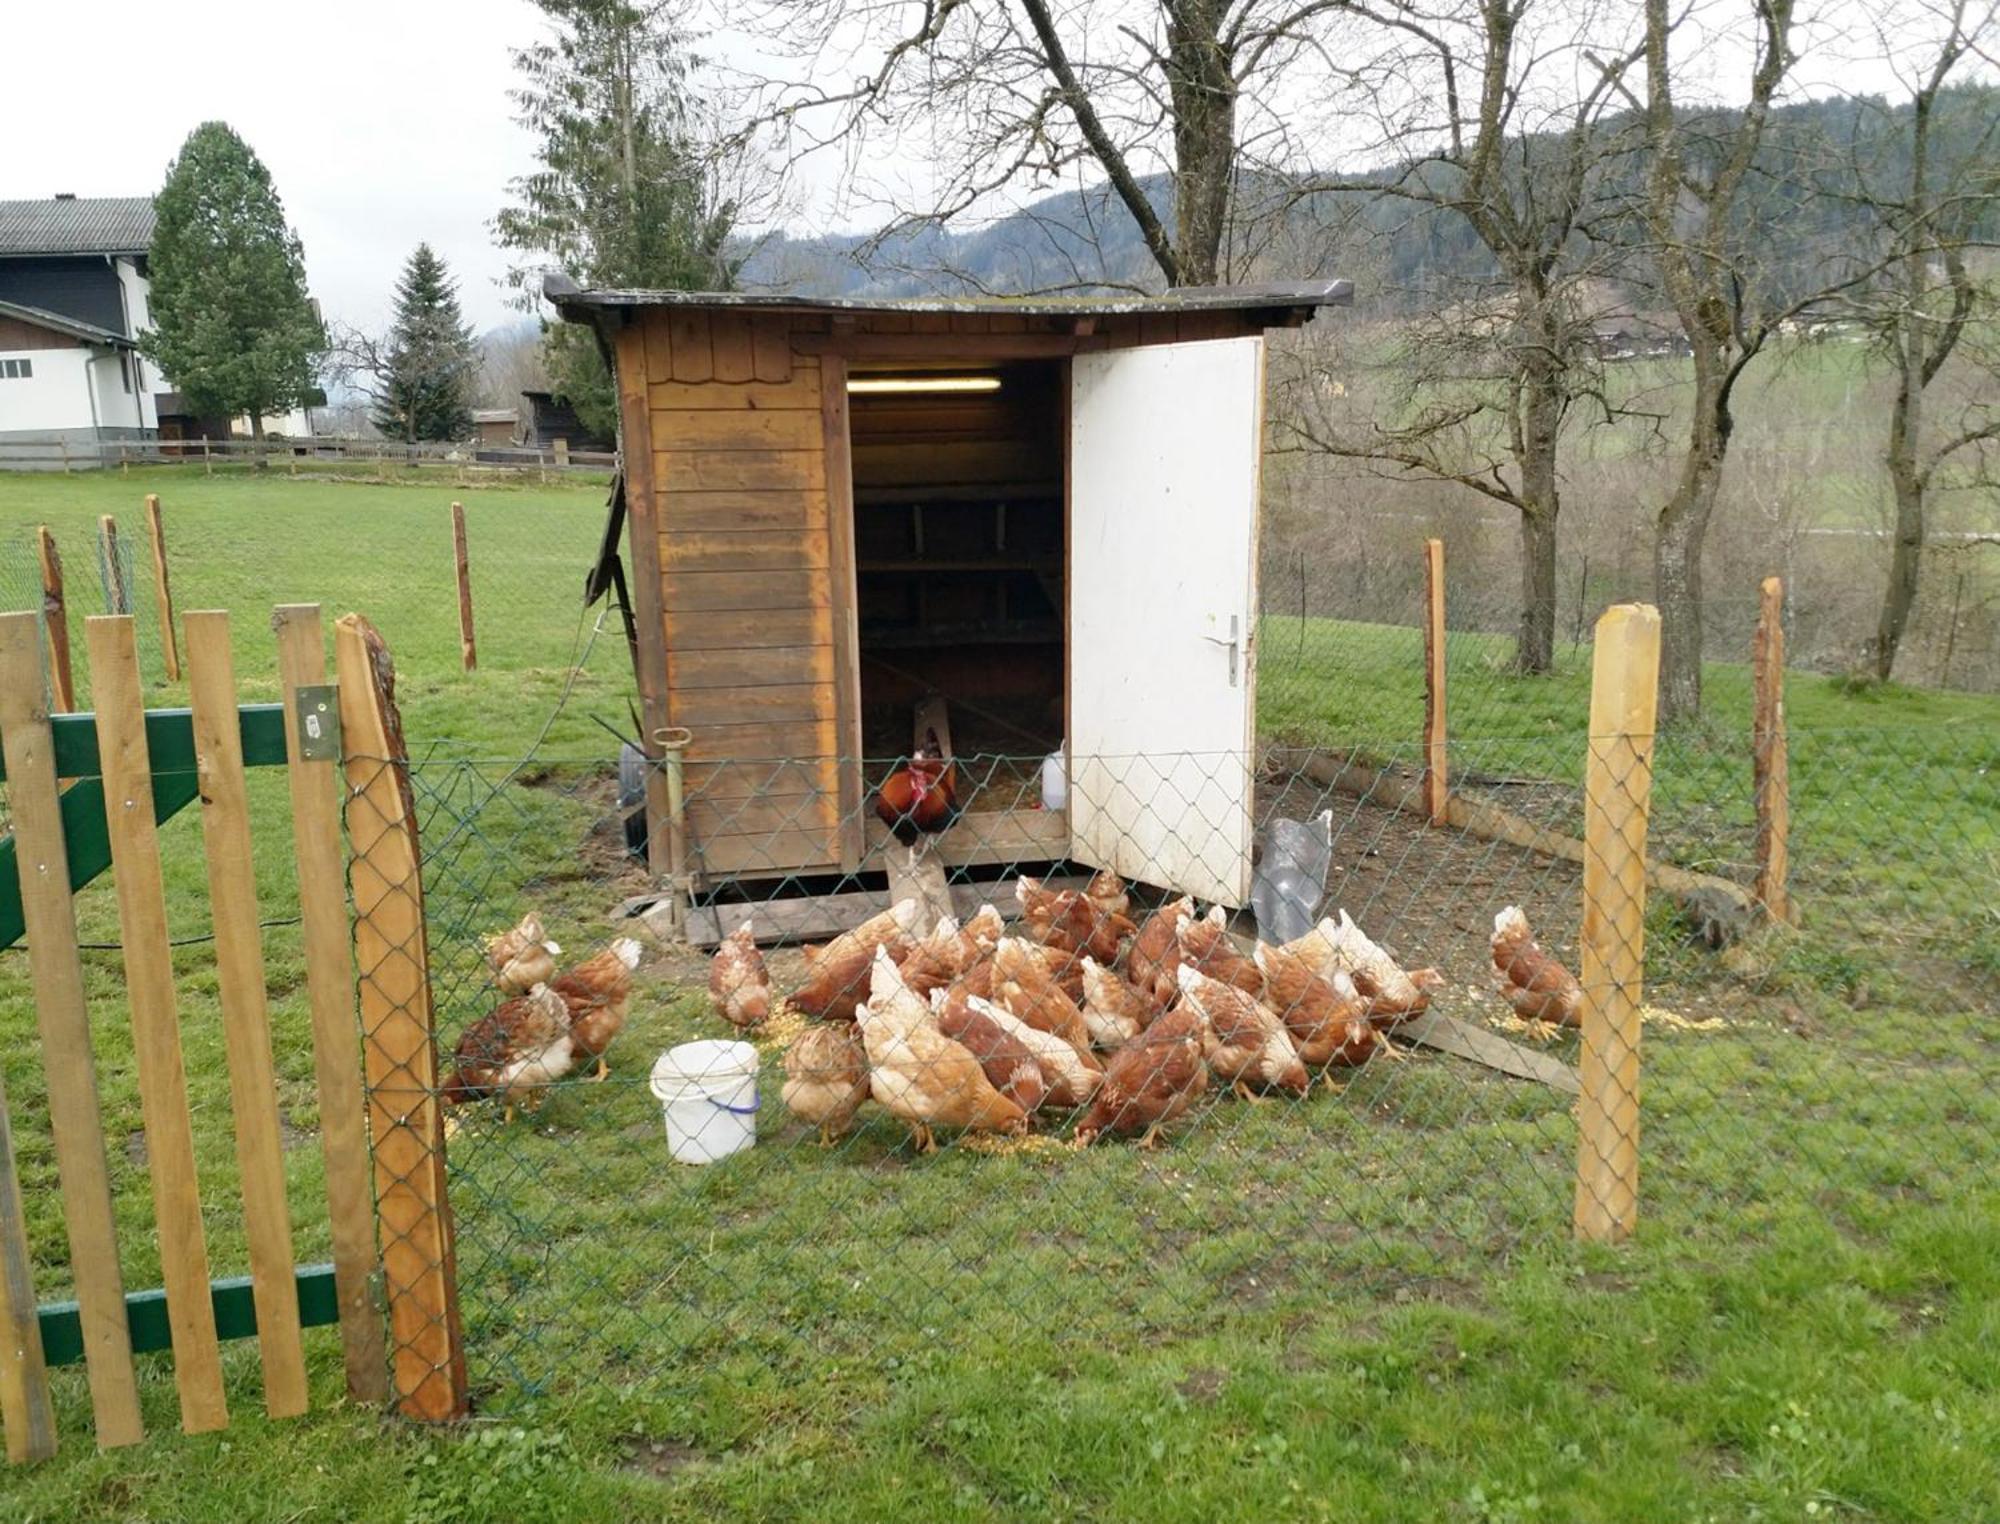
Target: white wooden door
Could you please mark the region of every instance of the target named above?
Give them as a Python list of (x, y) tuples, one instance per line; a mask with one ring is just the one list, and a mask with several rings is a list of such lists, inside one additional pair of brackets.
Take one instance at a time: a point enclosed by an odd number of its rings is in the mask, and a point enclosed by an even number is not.
[(1071, 853), (1084, 863), (1237, 907), (1248, 901), (1251, 869), (1257, 535), (1264, 340), (1248, 337), (1079, 355), (1073, 362), (1070, 436), (1069, 703)]

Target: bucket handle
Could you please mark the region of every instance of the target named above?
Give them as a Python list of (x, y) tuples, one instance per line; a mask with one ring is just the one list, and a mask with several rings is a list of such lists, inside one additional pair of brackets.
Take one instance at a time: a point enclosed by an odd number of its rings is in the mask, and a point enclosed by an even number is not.
[(712, 1096), (704, 1097), (716, 1109), (739, 1115), (755, 1115), (761, 1107), (761, 1097), (755, 1098), (749, 1106), (733, 1106)]

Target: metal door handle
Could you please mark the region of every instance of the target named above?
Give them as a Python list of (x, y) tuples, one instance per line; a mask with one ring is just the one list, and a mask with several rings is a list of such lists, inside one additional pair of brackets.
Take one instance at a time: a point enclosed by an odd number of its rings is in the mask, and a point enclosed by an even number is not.
[(1231, 616), (1229, 622), (1229, 634), (1226, 638), (1214, 635), (1203, 635), (1203, 639), (1215, 644), (1226, 646), (1228, 651), (1228, 671), (1230, 686), (1235, 687), (1238, 682), (1238, 666), (1240, 647), (1240, 616)]

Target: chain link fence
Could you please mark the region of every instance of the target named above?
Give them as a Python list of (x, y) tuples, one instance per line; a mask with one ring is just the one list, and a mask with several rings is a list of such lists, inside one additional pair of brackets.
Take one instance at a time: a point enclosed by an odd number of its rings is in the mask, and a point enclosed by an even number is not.
[[(886, 842), (853, 874), (797, 868), (796, 833), (868, 829), (884, 780), (910, 759), (870, 759), (858, 817), (833, 786), (771, 797), (690, 781), (684, 849), (694, 891), (680, 930), (631, 911), (658, 891), (629, 835), (645, 779), (620, 781), (613, 758), (550, 750), (528, 760), (422, 752), (407, 771), (419, 815), (460, 1300), (474, 1402), (503, 1412), (537, 1393), (609, 1388), (705, 1433), (737, 1413), (880, 1403), (925, 1372), (936, 1346), (1163, 1338), (1188, 1328), (1301, 1329), (1334, 1287), (1365, 1300), (1447, 1299), (1499, 1260), (1553, 1257), (1588, 1210), (1615, 1223), (1636, 1149), (1640, 1231), (1687, 1243), (1752, 1234), (1801, 1212), (1874, 1222), (1904, 1193), (1939, 1199), (1990, 1190), (2000, 1093), (1985, 1017), (2000, 996), (1995, 736), (1965, 727), (1794, 730), (1791, 924), (1760, 909), (1750, 742), (1676, 730), (1599, 780), (1608, 836), (1587, 821), (1586, 763), (1602, 741), (1570, 714), (1556, 735), (1532, 726), (1453, 742), (1452, 769), (1471, 814), (1431, 824), (1414, 737), (1265, 745), (1257, 758), (1095, 759), (1131, 828), (1109, 846), (1130, 903), (1079, 862), (1018, 844), (1039, 804), (1038, 757), (956, 757), (966, 808), (929, 850), (945, 861), (957, 935), (896, 916), (882, 874), (906, 849)], [(1319, 855), (1302, 905), (1215, 911), (1158, 887), (1227, 857), (1247, 764), (1261, 893), (1303, 839)], [(747, 1040), (757, 1068), (674, 1091), (680, 1120), (665, 1127), (654, 1062), (683, 1043)], [(1586, 835), (1649, 862), (1643, 910), (1628, 878), (1600, 882), (1597, 944), (1585, 951)], [(1632, 997), (1628, 1026), (1581, 1067), (1579, 979)], [(704, 1169), (672, 1162), (674, 1127), (701, 1140), (751, 1130), (756, 1146)], [(1260, 942), (1257, 909), (1328, 930)], [(739, 771), (831, 776), (823, 759), (769, 759)], [(555, 973), (561, 1013), (506, 991)], [(748, 922), (758, 954), (710, 948)], [(533, 913), (515, 945), (489, 947)]]

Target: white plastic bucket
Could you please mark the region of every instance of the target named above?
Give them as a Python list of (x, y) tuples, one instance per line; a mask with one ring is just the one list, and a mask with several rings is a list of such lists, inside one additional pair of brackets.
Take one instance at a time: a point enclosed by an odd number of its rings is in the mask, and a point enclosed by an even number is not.
[(703, 1040), (677, 1046), (662, 1054), (651, 1070), (650, 1089), (661, 1104), (670, 1156), (678, 1162), (697, 1165), (715, 1162), (753, 1146), (756, 1133), (758, 1050), (749, 1043), (725, 1040)]

